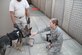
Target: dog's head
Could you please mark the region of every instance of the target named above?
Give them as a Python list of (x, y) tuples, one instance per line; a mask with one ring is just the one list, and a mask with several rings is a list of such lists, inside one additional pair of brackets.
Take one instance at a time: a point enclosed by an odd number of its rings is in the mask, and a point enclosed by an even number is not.
[(26, 36), (28, 36), (28, 38), (31, 34), (32, 27), (28, 28), (26, 25), (23, 31), (23, 35)]

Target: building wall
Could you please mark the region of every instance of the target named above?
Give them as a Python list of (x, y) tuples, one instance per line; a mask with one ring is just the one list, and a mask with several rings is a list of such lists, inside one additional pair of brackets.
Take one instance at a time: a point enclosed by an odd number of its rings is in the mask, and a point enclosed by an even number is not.
[(43, 0), (45, 1), (41, 0), (37, 0), (39, 1), (38, 4), (39, 6), (37, 7), (41, 9), (40, 10), (44, 12), (45, 14), (46, 15), (50, 18), (58, 18), (59, 22), (59, 26), (64, 30), (70, 35), (71, 35), (71, 37), (75, 39), (80, 43), (82, 44), (82, 0)]
[(0, 35), (3, 35), (11, 31), (12, 31), (13, 27), (12, 29), (12, 24), (11, 19), (10, 19), (8, 10), (9, 8), (8, 9), (9, 5), (9, 0), (5, 2), (4, 1), (6, 0), (0, 0)]

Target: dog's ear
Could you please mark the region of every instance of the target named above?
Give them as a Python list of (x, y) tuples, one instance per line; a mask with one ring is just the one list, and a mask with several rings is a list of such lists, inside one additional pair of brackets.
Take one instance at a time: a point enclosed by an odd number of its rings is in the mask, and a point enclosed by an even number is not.
[(29, 30), (32, 30), (32, 27), (30, 27)]

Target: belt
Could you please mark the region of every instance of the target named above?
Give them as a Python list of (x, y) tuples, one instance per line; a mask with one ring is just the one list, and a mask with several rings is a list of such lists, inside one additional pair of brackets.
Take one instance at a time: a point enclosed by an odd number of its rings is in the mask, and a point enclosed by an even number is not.
[(15, 17), (20, 19), (24, 17), (24, 16), (19, 17), (15, 16)]

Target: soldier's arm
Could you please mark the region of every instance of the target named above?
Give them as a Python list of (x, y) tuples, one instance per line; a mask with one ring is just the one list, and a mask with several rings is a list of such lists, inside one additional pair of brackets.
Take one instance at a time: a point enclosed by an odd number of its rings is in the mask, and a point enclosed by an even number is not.
[(42, 33), (48, 31), (50, 31), (50, 27), (46, 27), (46, 28), (42, 30), (37, 32), (37, 34)]
[(30, 7), (28, 3), (29, 2), (25, 0), (25, 13), (26, 17), (30, 17), (29, 7)]
[(15, 20), (16, 20), (14, 12), (15, 11), (14, 6), (14, 1), (12, 0), (10, 1), (9, 10), (10, 16), (13, 23), (14, 24), (15, 24)]
[[(30, 21), (30, 17), (29, 7), (30, 7), (27, 1), (25, 0), (25, 5), (26, 3), (25, 7), (25, 11), (26, 19), (29, 20), (29, 22), (27, 22), (29, 25)], [(27, 18), (28, 16), (28, 19)]]
[(16, 22), (15, 23), (16, 19), (14, 15), (14, 12), (12, 11), (10, 11), (10, 16), (13, 23), (14, 25)]
[(25, 11), (26, 17), (30, 17), (30, 15), (29, 8), (25, 8)]

